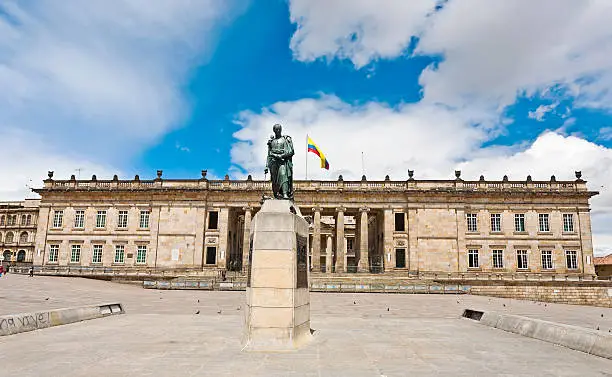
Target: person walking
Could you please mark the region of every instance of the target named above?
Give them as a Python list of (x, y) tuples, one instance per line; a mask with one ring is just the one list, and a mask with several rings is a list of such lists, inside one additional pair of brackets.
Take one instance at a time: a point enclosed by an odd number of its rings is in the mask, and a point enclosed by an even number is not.
[(34, 272), (33, 267), (30, 267), (29, 272), (29, 276), (32, 277), (34, 276)]

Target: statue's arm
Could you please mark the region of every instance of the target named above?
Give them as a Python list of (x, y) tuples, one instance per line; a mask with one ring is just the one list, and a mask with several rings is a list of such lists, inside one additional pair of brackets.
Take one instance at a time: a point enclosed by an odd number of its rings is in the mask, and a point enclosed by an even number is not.
[(294, 155), (294, 150), (291, 137), (290, 136), (286, 136), (287, 144), (287, 149), (283, 157), (288, 159), (293, 157)]

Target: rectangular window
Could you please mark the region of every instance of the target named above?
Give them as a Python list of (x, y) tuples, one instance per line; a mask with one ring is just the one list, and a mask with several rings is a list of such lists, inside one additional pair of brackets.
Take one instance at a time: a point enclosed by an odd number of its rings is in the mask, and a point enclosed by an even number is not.
[(479, 268), (479, 250), (475, 249), (472, 249), (468, 250), (468, 268)]
[(146, 262), (147, 246), (145, 245), (139, 245), (137, 249), (136, 263), (139, 264), (145, 264)]
[(518, 232), (525, 232), (525, 215), (523, 214), (515, 214), (514, 220), (515, 222), (515, 231)]
[(493, 250), (493, 268), (503, 268), (503, 250)]
[(147, 210), (144, 210), (140, 211), (140, 218), (139, 227), (142, 229), (147, 229), (149, 228), (149, 224), (150, 212)]
[(93, 252), (92, 259), (92, 263), (102, 263), (102, 258), (103, 246), (101, 245), (93, 245)]
[(212, 247), (208, 246), (206, 250), (206, 264), (212, 265), (216, 264), (216, 247)]
[(553, 269), (552, 253), (553, 252), (549, 250), (547, 251), (541, 251), (542, 265), (542, 269)]
[(542, 232), (548, 232), (550, 231), (549, 220), (549, 215), (547, 214), (540, 214), (538, 215), (539, 219), (539, 231)]
[(102, 210), (101, 211), (97, 211), (96, 222), (96, 228), (105, 228), (106, 224), (106, 211)]
[(568, 251), (570, 250), (566, 251), (566, 259), (567, 269), (576, 269), (578, 268), (577, 257), (577, 252), (575, 251)]
[(492, 214), (490, 215), (491, 219), (491, 232), (501, 232), (501, 214)]
[(58, 262), (59, 246), (60, 245), (50, 245), (49, 258), (49, 262)]
[(527, 269), (528, 267), (528, 257), (527, 250), (517, 250), (517, 268), (520, 269)]
[(353, 251), (354, 245), (354, 238), (347, 238), (347, 251)]
[(79, 263), (80, 261), (81, 249), (81, 245), (72, 245), (71, 248), (71, 257), (70, 262), (73, 263)]
[(76, 211), (75, 212), (75, 222), (74, 227), (77, 228), (84, 228), (84, 210), (78, 210)]
[(563, 231), (566, 232), (574, 232), (574, 225), (573, 218), (573, 214), (563, 214)]
[(218, 229), (218, 212), (214, 211), (210, 211), (209, 214), (208, 229), (213, 230)]
[(124, 263), (125, 253), (125, 249), (124, 245), (116, 245), (115, 248), (115, 254), (114, 263)]
[(395, 231), (405, 231), (405, 214), (403, 213), (395, 213)]
[(118, 213), (118, 228), (127, 228), (128, 222), (128, 211), (126, 210), (120, 210)]
[(397, 248), (399, 249), (395, 249), (396, 253), (396, 268), (405, 268), (406, 266), (405, 259), (406, 255), (405, 250), (404, 248)]
[(475, 214), (468, 214), (466, 215), (467, 221), (467, 231), (470, 232), (477, 232), (477, 215)]
[(61, 210), (57, 210), (59, 211), (54, 211), (53, 224), (53, 228), (61, 228), (63, 225), (63, 211)]

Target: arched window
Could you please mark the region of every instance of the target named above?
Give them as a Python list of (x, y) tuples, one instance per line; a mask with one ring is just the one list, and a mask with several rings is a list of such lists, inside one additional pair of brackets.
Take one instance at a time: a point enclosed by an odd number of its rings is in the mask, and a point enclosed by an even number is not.
[(18, 254), (17, 255), (17, 262), (25, 262), (26, 257), (26, 253), (25, 250), (19, 250)]
[(25, 214), (21, 216), (21, 224), (23, 227), (26, 223), (26, 216)]
[(5, 250), (3, 254), (4, 260), (4, 262), (9, 262), (11, 261), (11, 257), (12, 253), (10, 250)]
[(26, 232), (22, 232), (20, 235), (20, 243), (27, 243), (28, 241), (28, 233)]
[(13, 218), (12, 225), (17, 225), (17, 215), (13, 215)]
[(11, 232), (7, 232), (5, 238), (5, 243), (12, 243), (13, 241), (13, 233)]
[(29, 225), (27, 226), (31, 225), (32, 216), (28, 214), (27, 217), (26, 221), (26, 225)]
[(7, 219), (7, 225), (15, 225), (15, 216), (13, 215), (9, 215)]
[(5, 224), (5, 216), (3, 215), (1, 216), (0, 217), (0, 226), (6, 225)]
[(1, 232), (0, 234), (0, 241), (1, 243), (3, 239), (3, 235)]

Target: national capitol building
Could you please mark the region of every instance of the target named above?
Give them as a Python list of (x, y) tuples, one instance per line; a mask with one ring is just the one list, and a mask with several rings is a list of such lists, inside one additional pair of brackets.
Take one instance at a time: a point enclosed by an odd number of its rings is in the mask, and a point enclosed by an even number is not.
[[(593, 251), (589, 199), (598, 192), (589, 191), (579, 171), (574, 181), (534, 181), (529, 177), (523, 181), (490, 181), (481, 176), (479, 181), (465, 181), (458, 170), (453, 180), (417, 180), (410, 171), (408, 180), (369, 181), (365, 176), (359, 181), (344, 181), (341, 176), (335, 181), (298, 180), (294, 182), (296, 204), (310, 225), (309, 252), (311, 274), (377, 273), (408, 277), (425, 273), (468, 276), (491, 273), (499, 275), (535, 274), (594, 277)], [(248, 264), (249, 236), (252, 219), (261, 206), (262, 195), (271, 193), (270, 181), (244, 180), (208, 180), (204, 170), (200, 179), (165, 179), (159, 170), (156, 179), (98, 180), (93, 176), (91, 180), (55, 180), (51, 171), (43, 187), (33, 190), (41, 196), (40, 200), (2, 203), (0, 207), (0, 246), (5, 263), (30, 264), (43, 268), (89, 267), (116, 270), (148, 271), (152, 269), (174, 271), (245, 271)]]

